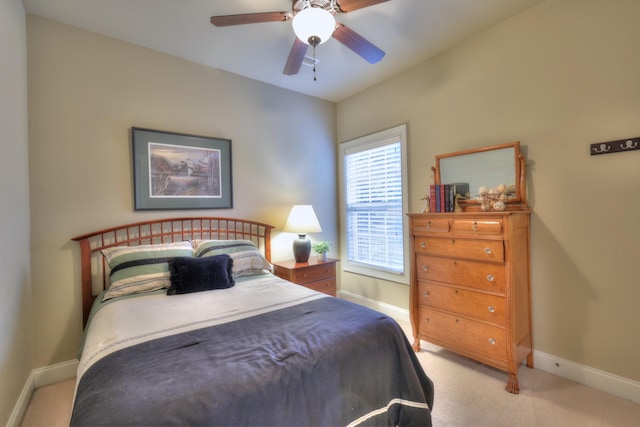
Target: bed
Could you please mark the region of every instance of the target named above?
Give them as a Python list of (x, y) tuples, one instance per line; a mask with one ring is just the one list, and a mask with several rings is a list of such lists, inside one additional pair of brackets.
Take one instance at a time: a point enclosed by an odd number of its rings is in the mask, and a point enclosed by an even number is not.
[(434, 386), (423, 370), (398, 323), (380, 313), (288, 282), (270, 273), (271, 225), (243, 219), (199, 217), (153, 220), (106, 229), (73, 238), (80, 246), (84, 333), (79, 352), (79, 364), (71, 425), (205, 425), (354, 426), (359, 425), (430, 426)]

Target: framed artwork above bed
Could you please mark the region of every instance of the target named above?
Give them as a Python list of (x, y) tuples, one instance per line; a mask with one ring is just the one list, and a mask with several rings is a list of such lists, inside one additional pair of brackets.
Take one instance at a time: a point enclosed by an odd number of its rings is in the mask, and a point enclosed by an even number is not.
[(232, 181), (231, 140), (218, 138), (177, 133), (132, 127), (134, 197), (134, 210), (213, 209), (229, 209), (233, 207)]

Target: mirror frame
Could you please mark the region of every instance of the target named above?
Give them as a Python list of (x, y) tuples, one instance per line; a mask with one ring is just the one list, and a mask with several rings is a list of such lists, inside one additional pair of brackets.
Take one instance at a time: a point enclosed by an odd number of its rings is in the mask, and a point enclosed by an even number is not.
[[(526, 169), (524, 156), (521, 153), (519, 140), (502, 144), (495, 145), (449, 153), (442, 154), (435, 156), (436, 166), (431, 168), (434, 174), (434, 180), (436, 185), (441, 185), (441, 167), (440, 162), (442, 159), (479, 153), (508, 148), (514, 148), (514, 154), (516, 195), (506, 202), (505, 207), (505, 211), (523, 210), (528, 210), (527, 202), (526, 187)], [(476, 198), (459, 200), (459, 204), (463, 211), (481, 212), (480, 204)]]

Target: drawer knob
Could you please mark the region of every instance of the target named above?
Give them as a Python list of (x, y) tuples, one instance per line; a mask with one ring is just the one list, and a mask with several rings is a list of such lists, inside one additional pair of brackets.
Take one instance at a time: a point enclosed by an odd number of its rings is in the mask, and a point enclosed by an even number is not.
[(420, 246), (423, 250), (424, 249), (426, 248), (426, 244), (425, 242), (421, 242)]
[(478, 230), (478, 226), (476, 221), (474, 221), (472, 228), (475, 232), (476, 231)]
[(487, 278), (488, 281), (493, 282), (495, 278), (494, 277), (493, 275), (488, 275)]
[(428, 266), (424, 265), (422, 267), (423, 272), (424, 271), (428, 271)]
[(495, 313), (496, 310), (494, 306), (490, 306), (489, 305), (488, 310), (490, 313)]
[(488, 344), (494, 345), (496, 344), (496, 340), (493, 338), (489, 338), (488, 342), (490, 343)]
[(428, 293), (430, 292), (426, 291), (423, 293), (423, 297), (428, 298), (430, 294)]
[(491, 254), (492, 250), (491, 252), (491, 248), (488, 247), (484, 249), (485, 253), (487, 254)]
[(427, 225), (427, 229), (430, 229), (431, 227), (431, 221), (428, 221)]
[(429, 318), (425, 318), (425, 323), (429, 323), (430, 321), (430, 319)]

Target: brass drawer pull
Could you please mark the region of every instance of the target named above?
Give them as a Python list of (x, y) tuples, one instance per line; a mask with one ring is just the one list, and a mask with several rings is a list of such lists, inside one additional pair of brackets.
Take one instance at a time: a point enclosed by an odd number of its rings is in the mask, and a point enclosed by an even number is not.
[(489, 338), (488, 342), (490, 343), (488, 344), (494, 345), (496, 344), (496, 340), (493, 338)]
[(493, 282), (495, 279), (493, 275), (488, 275), (487, 278), (488, 281)]
[(425, 318), (425, 323), (429, 323), (430, 321), (430, 319), (429, 318)]
[(490, 313), (495, 313), (496, 310), (494, 306), (490, 306), (489, 305), (488, 310)]
[(423, 249), (425, 249), (427, 245), (426, 244), (425, 242), (421, 242), (420, 247)]
[(422, 267), (423, 272), (424, 271), (428, 271), (428, 266), (424, 265)]
[(485, 253), (487, 254), (491, 254), (492, 252), (491, 248), (488, 247), (484, 249)]
[(423, 297), (428, 298), (430, 294), (428, 293), (430, 292), (426, 291), (423, 293)]

